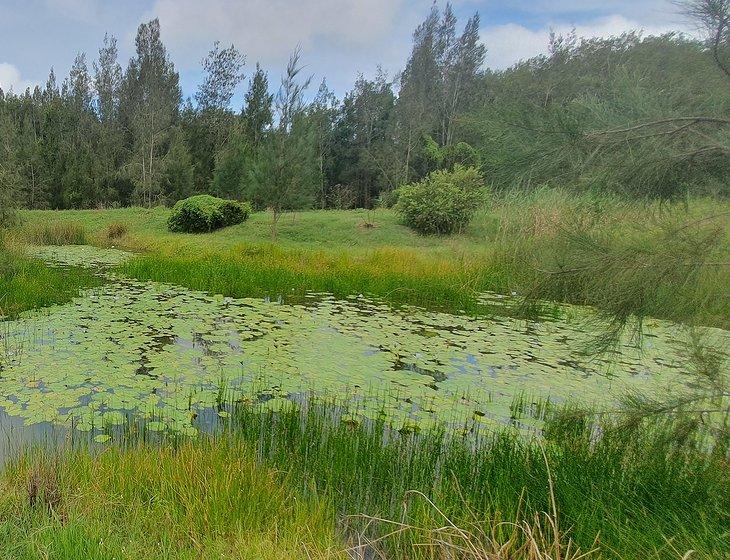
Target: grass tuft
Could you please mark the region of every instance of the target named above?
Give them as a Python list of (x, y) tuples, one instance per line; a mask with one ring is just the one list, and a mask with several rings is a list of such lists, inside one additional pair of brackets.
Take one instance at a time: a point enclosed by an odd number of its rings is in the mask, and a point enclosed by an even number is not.
[(106, 231), (106, 235), (107, 239), (112, 240), (117, 240), (125, 236), (129, 231), (127, 226), (122, 222), (117, 221), (112, 223), (108, 225)]

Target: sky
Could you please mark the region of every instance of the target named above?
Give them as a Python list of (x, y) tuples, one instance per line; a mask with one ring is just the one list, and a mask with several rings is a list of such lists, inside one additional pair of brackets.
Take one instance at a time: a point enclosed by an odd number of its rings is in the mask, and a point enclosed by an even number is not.
[[(184, 96), (193, 96), (201, 77), (200, 63), (217, 39), (224, 45), (234, 44), (246, 57), (245, 75), (250, 76), (258, 60), (269, 73), (271, 84), (277, 84), (290, 53), (301, 45), (303, 62), (315, 85), (325, 76), (329, 87), (341, 96), (352, 87), (358, 73), (373, 77), (379, 64), (391, 77), (402, 69), (410, 51), (413, 30), (426, 17), (433, 0), (0, 0), (0, 87), (18, 92), (44, 82), (52, 66), (60, 80), (66, 75), (77, 52), (85, 52), (90, 67), (107, 32), (118, 39), (122, 67), (133, 54), (136, 26), (158, 16), (163, 40), (179, 73)], [(615, 35), (630, 29), (642, 29), (647, 36), (674, 30), (693, 32), (671, 0), (452, 0), (460, 25), (474, 12), (481, 13), (481, 37), (488, 50), (486, 65), (499, 69), (546, 51), (550, 30), (565, 33), (575, 28), (578, 35), (588, 37)], [(240, 103), (245, 82), (233, 102)]]

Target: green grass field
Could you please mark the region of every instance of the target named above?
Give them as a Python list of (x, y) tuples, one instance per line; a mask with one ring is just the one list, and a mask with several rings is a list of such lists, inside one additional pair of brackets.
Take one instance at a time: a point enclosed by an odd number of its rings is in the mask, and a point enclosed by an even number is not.
[(122, 269), (125, 274), (143, 280), (155, 280), (232, 296), (301, 296), (308, 291), (329, 292), (342, 296), (363, 293), (397, 304), (405, 303), (453, 312), (483, 313), (474, 296), (481, 291), (539, 293), (541, 298), (595, 306), (611, 311), (626, 309), (639, 311), (643, 315), (721, 327), (729, 327), (730, 301), (725, 291), (730, 279), (725, 261), (730, 248), (727, 217), (730, 203), (700, 198), (678, 203), (628, 202), (603, 195), (577, 195), (547, 189), (528, 194), (504, 194), (480, 211), (465, 232), (449, 236), (421, 236), (404, 227), (392, 210), (311, 211), (286, 214), (280, 219), (276, 240), (271, 237), (271, 214), (257, 212), (245, 223), (207, 234), (177, 234), (167, 231), (168, 208), (22, 212), (24, 224), (14, 235), (22, 241), (38, 242), (48, 239), (47, 227), (70, 228), (71, 243), (80, 237), (95, 245), (120, 247), (143, 254)]

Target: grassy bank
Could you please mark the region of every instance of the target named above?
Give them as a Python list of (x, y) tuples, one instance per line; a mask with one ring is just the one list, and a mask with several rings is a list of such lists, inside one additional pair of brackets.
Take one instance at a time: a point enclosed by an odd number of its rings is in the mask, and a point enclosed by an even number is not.
[(66, 302), (77, 296), (81, 289), (100, 284), (101, 280), (85, 270), (71, 268), (67, 269), (50, 268), (38, 261), (26, 257), (18, 250), (5, 248), (0, 238), (0, 317), (15, 317), (20, 312)]
[(550, 188), (527, 193), (505, 193), (481, 211), (463, 233), (445, 237), (419, 236), (402, 225), (391, 210), (315, 211), (290, 214), (281, 218), (277, 240), (270, 239), (270, 214), (257, 212), (246, 223), (209, 234), (191, 235), (169, 233), (166, 228), (167, 209), (128, 209), (22, 213), (27, 225), (17, 233), (21, 238), (34, 240), (40, 222), (69, 221), (83, 226), (92, 244), (112, 245), (145, 254), (123, 268), (123, 272), (138, 279), (163, 281), (232, 296), (300, 296), (307, 291), (328, 291), (340, 296), (364, 293), (395, 303), (405, 303), (449, 311), (480, 312), (473, 295), (480, 291), (535, 293), (544, 298), (596, 306), (611, 311), (629, 308), (650, 316), (723, 327), (730, 327), (730, 303), (725, 288), (730, 281), (726, 257), (730, 250), (727, 218), (730, 204), (724, 201), (695, 199), (680, 203), (629, 202), (603, 195), (574, 195)]
[(4, 558), (199, 558), (349, 558), (342, 551), (368, 543), (355, 558), (463, 559), (554, 558), (577, 559), (580, 550), (589, 558), (676, 559), (693, 549), (692, 558), (719, 558), (728, 555), (728, 467), (724, 454), (699, 454), (690, 440), (678, 444), (658, 422), (629, 433), (606, 423), (597, 442), (575, 416), (555, 416), (549, 425), (545, 444), (516, 437), (505, 431), (463, 441), (438, 432), (383, 435), (383, 425), (366, 426), (337, 422), (338, 410), (322, 402), (302, 413), (295, 406), (276, 415), (241, 406), (233, 411), (230, 425), (223, 433), (167, 446), (136, 441), (98, 453), (74, 449), (52, 453), (26, 452), (0, 475), (0, 550)]

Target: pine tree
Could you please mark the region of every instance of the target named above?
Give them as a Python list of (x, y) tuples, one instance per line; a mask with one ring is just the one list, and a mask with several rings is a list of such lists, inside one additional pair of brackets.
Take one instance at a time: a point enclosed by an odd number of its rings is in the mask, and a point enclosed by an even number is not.
[(155, 19), (139, 26), (135, 42), (137, 55), (131, 59), (123, 80), (121, 103), (122, 126), (129, 130), (133, 156), (132, 163), (137, 172), (136, 179), (136, 199), (149, 206), (164, 199), (160, 184), (161, 162), (169, 149), (171, 129), (178, 122), (181, 99), (179, 77), (161, 40), (159, 20)]
[(357, 195), (356, 204), (368, 207), (372, 205), (373, 198), (382, 190), (392, 190), (397, 186), (400, 169), (399, 154), (393, 149), (393, 139), (396, 135), (394, 118), (395, 98), (391, 83), (383, 72), (379, 71), (374, 80), (368, 80), (361, 76), (357, 79), (354, 89), (345, 96), (335, 127), (332, 159), (333, 163), (332, 175), (334, 183), (353, 187)]
[(17, 205), (21, 202), (19, 193), (20, 177), (18, 173), (17, 150), (17, 131), (10, 112), (6, 108), (6, 97), (0, 88), (0, 229), (15, 222)]
[(172, 138), (170, 148), (168, 152), (165, 156), (162, 163), (162, 185), (164, 196), (169, 200), (177, 200), (188, 197), (193, 193), (194, 185), (194, 178), (192, 160), (183, 135), (179, 129), (172, 132)]
[(114, 37), (105, 34), (103, 45), (100, 49), (98, 62), (94, 62), (94, 85), (97, 97), (96, 110), (100, 121), (105, 124), (113, 123), (118, 117), (120, 87), (122, 82), (122, 69), (117, 60), (118, 56), (117, 42)]
[(246, 135), (240, 126), (232, 132), (229, 140), (225, 147), (219, 154), (217, 158), (212, 183), (212, 191), (216, 196), (233, 199), (241, 199), (250, 194), (250, 190), (246, 187), (251, 164), (255, 155), (247, 140)]
[(94, 62), (94, 85), (96, 93), (95, 109), (98, 120), (98, 135), (97, 156), (99, 172), (95, 178), (97, 185), (96, 189), (105, 204), (115, 204), (123, 202), (120, 188), (123, 184), (120, 180), (118, 171), (123, 162), (124, 147), (122, 133), (119, 120), (120, 93), (122, 82), (122, 70), (117, 60), (118, 54), (116, 38), (105, 35), (103, 45), (99, 51), (98, 62)]
[(272, 213), (272, 237), (276, 238), (278, 221), (283, 211), (312, 207), (320, 183), (315, 144), (311, 123), (306, 117), (306, 107), (304, 101), (304, 93), (312, 78), (299, 82), (299, 76), (302, 69), (300, 65), (300, 52), (298, 48), (291, 56), (276, 99), (278, 126), (267, 134), (258, 151), (252, 165), (248, 187), (248, 198), (260, 207), (268, 207)]
[(220, 49), (220, 42), (216, 41), (213, 48), (202, 62), (204, 73), (204, 81), (199, 87), (195, 97), (199, 110), (203, 111), (211, 109), (223, 110), (228, 108), (236, 87), (244, 77), (241, 71), (246, 59), (232, 44), (229, 48)]
[(312, 124), (317, 153), (320, 181), (319, 193), (321, 209), (327, 207), (327, 185), (328, 175), (331, 175), (330, 164), (334, 138), (333, 133), (339, 105), (336, 97), (328, 88), (324, 78), (308, 112), (308, 118)]
[(404, 181), (408, 182), (411, 174), (422, 175), (426, 169), (413, 168), (422, 154), (417, 153), (427, 136), (435, 137), (443, 148), (455, 142), (455, 126), (460, 115), (465, 114), (470, 107), (469, 99), (474, 99), (487, 49), (479, 40), (480, 15), (476, 14), (467, 21), (462, 35), (457, 39), (457, 19), (449, 2), (441, 15), (435, 4), (426, 20), (415, 30), (413, 50), (401, 78), (401, 89), (398, 101), (398, 109), (401, 133), (400, 142), (404, 151)]
[(273, 121), (273, 107), (274, 96), (269, 93), (269, 87), (267, 74), (263, 71), (257, 62), (255, 72), (253, 77), (249, 82), (249, 88), (245, 96), (245, 103), (242, 115), (244, 122), (248, 141), (254, 150), (258, 148), (267, 130), (271, 125)]

